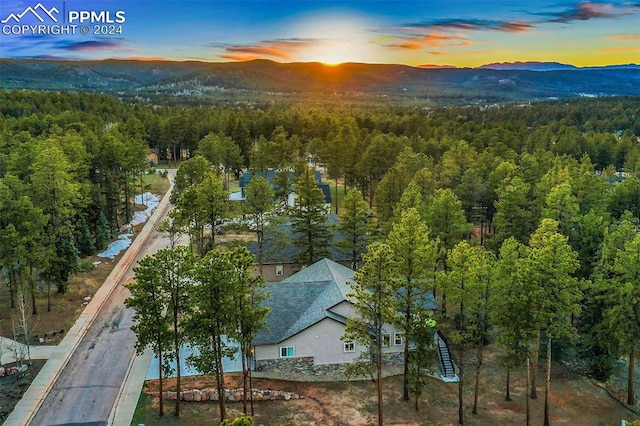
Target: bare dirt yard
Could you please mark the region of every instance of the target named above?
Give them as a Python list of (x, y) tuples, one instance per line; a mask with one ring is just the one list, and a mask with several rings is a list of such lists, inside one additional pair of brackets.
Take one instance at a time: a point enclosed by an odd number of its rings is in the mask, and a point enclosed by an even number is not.
[[(254, 403), (256, 424), (271, 425), (367, 425), (376, 423), (375, 385), (372, 381), (310, 383), (253, 378), (253, 388), (298, 392), (304, 399), (285, 401), (263, 401)], [(589, 379), (572, 372), (562, 365), (554, 364), (552, 377), (551, 402), (551, 424), (556, 425), (619, 425), (622, 419), (633, 420), (639, 418)], [(444, 383), (436, 379), (430, 381), (419, 402), (420, 412), (415, 412), (414, 401), (402, 401), (402, 376), (395, 376), (383, 380), (384, 392), (384, 423), (391, 425), (457, 425), (457, 383)], [(465, 385), (465, 423), (469, 425), (525, 425), (525, 379), (523, 371), (512, 375), (512, 402), (505, 401), (503, 392), (505, 373), (498, 366), (494, 356), (488, 356), (482, 379), (478, 415), (471, 414), (473, 383), (470, 379)], [(193, 425), (218, 424), (219, 414), (217, 402), (181, 402), (182, 415), (179, 420), (173, 416), (174, 401), (166, 401), (164, 418), (158, 417), (158, 399), (142, 394), (133, 424), (162, 425), (188, 424)], [(544, 390), (541, 380), (537, 400), (531, 400), (531, 424), (543, 424)], [(205, 375), (183, 379), (183, 389), (201, 389), (215, 386), (213, 380)], [(229, 418), (242, 414), (242, 403), (228, 403)], [(232, 387), (239, 386), (241, 378), (235, 374), (227, 376), (227, 386)], [(145, 391), (157, 391), (157, 380), (146, 382)], [(165, 381), (165, 389), (175, 387), (175, 378)]]
[[(29, 386), (31, 382), (39, 372), (45, 361), (41, 360), (32, 360), (29, 364), (28, 368), (24, 373), (0, 377), (0, 425), (11, 412)], [(4, 367), (13, 367), (16, 363), (10, 363)]]

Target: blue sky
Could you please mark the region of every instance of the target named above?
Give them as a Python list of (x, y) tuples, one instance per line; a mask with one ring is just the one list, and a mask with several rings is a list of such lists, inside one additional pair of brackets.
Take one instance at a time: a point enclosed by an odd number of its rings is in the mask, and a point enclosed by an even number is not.
[[(111, 58), (189, 60), (220, 62), (267, 59), (283, 62), (324, 62), (330, 64), (345, 62), (398, 63), (416, 66), (477, 66), (492, 62), (535, 61), (554, 61), (584, 66), (630, 63), (640, 63), (640, 1), (452, 0), (335, 2), (331, 1), (219, 1), (109, 0), (105, 1), (53, 0), (3, 0), (0, 4), (0, 26), (0, 56), (18, 58), (102, 59)], [(45, 33), (23, 25), (49, 26), (76, 24), (75, 33)], [(72, 11), (101, 14), (102, 19), (68, 22)], [(57, 23), (43, 15), (42, 10), (52, 11)], [(32, 7), (44, 22), (39, 22), (27, 7)]]

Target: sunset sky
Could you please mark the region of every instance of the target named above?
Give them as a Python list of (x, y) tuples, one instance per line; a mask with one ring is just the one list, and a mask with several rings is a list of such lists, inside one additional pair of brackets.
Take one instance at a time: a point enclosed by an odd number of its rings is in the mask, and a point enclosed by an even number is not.
[[(472, 67), (492, 62), (553, 61), (582, 66), (640, 63), (640, 0), (607, 1), (487, 0), (358, 1), (350, 2), (316, 1), (219, 1), (109, 0), (105, 1), (51, 0), (1, 0), (0, 5), (0, 26), (0, 56), (15, 58), (98, 59), (113, 58), (187, 60), (220, 62), (241, 61), (260, 58), (283, 62), (322, 62), (330, 64), (345, 62), (394, 63), (416, 66), (445, 65)], [(31, 13), (23, 13), (29, 6), (37, 10), (57, 10), (58, 25), (68, 20), (70, 11), (106, 11), (112, 20), (118, 10), (124, 12), (125, 22), (113, 24), (122, 34), (94, 35), (97, 23), (85, 22), (89, 34), (80, 34), (81, 25), (77, 22), (76, 34), (36, 34), (22, 29), (22, 25), (37, 24), (53, 25), (54, 21), (40, 13), (45, 22), (38, 22)]]

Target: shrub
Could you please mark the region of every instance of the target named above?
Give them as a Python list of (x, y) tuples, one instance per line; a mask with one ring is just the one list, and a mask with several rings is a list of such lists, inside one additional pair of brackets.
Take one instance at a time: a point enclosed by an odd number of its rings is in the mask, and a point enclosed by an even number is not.
[(226, 419), (219, 425), (223, 426), (252, 426), (255, 424), (253, 418), (249, 416), (241, 415), (233, 420), (233, 421)]
[(86, 260), (80, 260), (78, 263), (78, 269), (81, 273), (82, 272), (90, 271), (95, 268), (91, 260), (90, 260), (84, 259)]

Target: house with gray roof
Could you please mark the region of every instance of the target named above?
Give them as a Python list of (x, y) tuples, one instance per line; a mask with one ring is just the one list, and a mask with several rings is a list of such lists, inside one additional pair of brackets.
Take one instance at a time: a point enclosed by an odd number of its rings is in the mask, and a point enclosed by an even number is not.
[[(274, 182), (278, 171), (276, 170), (269, 170), (265, 172), (255, 174), (248, 171), (243, 172), (239, 179), (240, 195), (240, 199), (242, 200), (246, 199), (246, 189), (254, 176), (264, 177), (276, 192), (279, 188), (278, 184)], [(324, 183), (323, 184), (321, 172), (314, 168), (314, 178), (318, 187), (322, 190), (326, 203), (331, 205), (332, 199), (331, 192), (328, 184)], [(296, 181), (296, 175), (291, 171), (288, 176), (291, 181)], [(292, 206), (292, 201), (290, 203)]]
[[(267, 329), (260, 332), (254, 341), (255, 369), (280, 372), (287, 374), (296, 373), (319, 375), (342, 372), (344, 365), (353, 361), (363, 353), (369, 353), (369, 347), (361, 346), (354, 342), (346, 342), (341, 340), (348, 317), (356, 315), (353, 305), (353, 301), (349, 296), (351, 289), (349, 283), (353, 278), (354, 271), (329, 259), (323, 259), (279, 282), (267, 284), (268, 297), (263, 304), (272, 309), (267, 318)], [(391, 325), (385, 326), (384, 346), (385, 358), (392, 363), (401, 363), (404, 341), (404, 336)], [(432, 295), (425, 306), (431, 310), (437, 308)]]
[[(263, 259), (262, 275), (266, 282), (273, 282), (280, 281), (299, 271), (301, 271), (304, 265), (293, 260), (300, 250), (290, 242), (296, 237), (291, 227), (291, 222), (288, 221), (279, 226), (265, 229), (264, 236)], [(329, 257), (334, 261), (346, 266), (352, 263), (350, 254), (345, 250), (339, 247), (337, 243), (342, 236), (335, 232), (333, 232), (327, 247)], [(329, 212), (327, 220), (327, 231), (329, 232), (335, 229), (338, 223), (338, 216)], [(258, 245), (256, 240), (252, 240), (247, 245), (248, 250), (255, 256), (257, 256), (258, 250)]]

